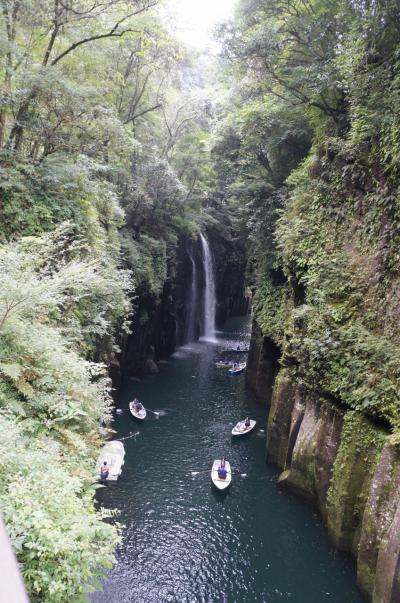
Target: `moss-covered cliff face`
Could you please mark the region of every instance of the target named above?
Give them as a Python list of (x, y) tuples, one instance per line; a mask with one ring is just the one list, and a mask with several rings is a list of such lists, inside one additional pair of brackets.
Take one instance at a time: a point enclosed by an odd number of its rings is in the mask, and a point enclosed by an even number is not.
[(398, 26), (391, 29), (392, 17), (398, 21), (398, 3), (381, 4), (382, 13), (369, 14), (374, 26), (370, 29), (363, 13), (357, 14), (345, 36), (348, 46), (346, 56), (334, 60), (339, 86), (336, 118), (320, 114), (310, 117), (313, 128), (311, 146), (303, 161), (265, 199), (265, 206), (277, 207), (275, 216), (270, 212), (258, 228), (258, 254), (251, 267), (255, 293), (255, 322), (249, 359), (248, 381), (260, 399), (269, 406), (267, 459), (282, 468), (281, 486), (290, 487), (318, 507), (336, 547), (351, 553), (357, 560), (358, 583), (373, 603), (386, 603), (400, 601), (400, 483), (399, 479), (400, 461), (400, 321), (400, 235), (399, 108), (400, 74)]
[[(256, 294), (254, 330), (249, 358), (248, 381), (254, 388), (258, 397), (269, 405), (267, 459), (282, 468), (281, 483), (299, 493), (319, 508), (332, 538), (338, 548), (350, 552), (357, 560), (358, 583), (373, 603), (400, 601), (400, 544), (398, 527), (400, 508), (399, 468), (400, 408), (398, 397), (400, 382), (399, 275), (398, 270), (399, 228), (397, 175), (378, 158), (350, 140), (337, 138), (315, 144), (313, 152), (290, 178), (291, 186), (275, 231), (277, 247), (273, 252), (275, 268), (265, 270)], [(274, 284), (277, 263), (286, 279)], [(270, 358), (277, 359), (276, 348), (280, 350), (278, 366)]]
[[(400, 406), (398, 400), (400, 381), (399, 271), (398, 266), (400, 244), (399, 183), (397, 170), (391, 158), (391, 150), (383, 133), (396, 130), (396, 119), (377, 118), (369, 126), (368, 141), (361, 131), (366, 125), (364, 112), (372, 111), (368, 97), (351, 98), (353, 110), (346, 131), (332, 133), (324, 139), (317, 136), (312, 150), (302, 165), (290, 175), (280, 217), (274, 226), (275, 247), (267, 249), (270, 259), (259, 273), (255, 305), (255, 323), (249, 357), (248, 380), (261, 400), (269, 405), (267, 458), (282, 469), (279, 483), (294, 490), (319, 508), (332, 539), (338, 548), (351, 553), (357, 560), (358, 584), (373, 603), (388, 603), (400, 600), (400, 538), (399, 534), (400, 500)], [(388, 103), (393, 102), (399, 79), (381, 66), (373, 69), (388, 82)]]

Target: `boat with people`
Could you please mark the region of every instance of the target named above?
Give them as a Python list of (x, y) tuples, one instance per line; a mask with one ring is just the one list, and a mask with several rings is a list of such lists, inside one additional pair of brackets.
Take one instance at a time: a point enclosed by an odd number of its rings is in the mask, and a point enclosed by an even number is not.
[(236, 375), (242, 373), (246, 368), (246, 363), (236, 363), (228, 370), (228, 374), (232, 375)]
[(223, 353), (247, 353), (249, 352), (249, 348), (240, 348), (239, 346), (236, 348), (230, 348), (224, 351)]
[(124, 465), (125, 449), (123, 443), (117, 440), (107, 442), (102, 448), (97, 463), (97, 470), (100, 475), (100, 480), (104, 482), (109, 481), (117, 481), (122, 472), (122, 466)]
[(256, 421), (252, 420), (247, 417), (247, 418), (243, 420), (238, 422), (233, 428), (232, 431), (232, 435), (235, 436), (239, 436), (244, 435), (252, 431), (256, 425)]
[(129, 409), (133, 417), (137, 419), (138, 420), (142, 421), (146, 418), (147, 414), (146, 410), (142, 404), (135, 398), (134, 400), (129, 403)]
[(229, 368), (234, 364), (232, 363), (234, 362), (225, 360), (223, 361), (217, 361), (215, 364), (217, 368)]
[(230, 463), (224, 459), (218, 459), (214, 461), (211, 471), (211, 478), (212, 482), (218, 490), (224, 490), (230, 486), (232, 479), (232, 473)]

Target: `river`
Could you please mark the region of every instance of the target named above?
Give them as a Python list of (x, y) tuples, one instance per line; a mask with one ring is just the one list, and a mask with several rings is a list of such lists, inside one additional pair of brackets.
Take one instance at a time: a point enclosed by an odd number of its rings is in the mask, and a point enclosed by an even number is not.
[[(128, 379), (122, 389), (118, 405), (124, 412), (117, 415), (115, 425), (119, 438), (138, 430), (139, 436), (125, 441), (126, 455), (123, 473), (117, 484), (100, 490), (98, 496), (101, 505), (119, 510), (118, 521), (125, 525), (123, 542), (117, 552), (118, 563), (109, 573), (102, 591), (90, 596), (94, 603), (274, 603), (285, 601), (296, 603), (360, 603), (364, 600), (357, 590), (354, 567), (349, 559), (337, 553), (330, 544), (318, 514), (305, 504), (276, 486), (277, 470), (265, 464), (265, 439), (266, 409), (255, 403), (253, 395), (245, 389), (244, 376), (228, 377), (226, 369), (217, 369), (214, 363), (223, 349), (248, 340), (249, 320), (231, 319), (219, 335), (217, 343), (198, 343), (179, 351), (166, 363), (161, 365), (159, 374), (139, 381)], [(227, 494), (213, 490), (208, 472), (192, 476), (191, 471), (209, 469), (213, 460), (225, 454), (235, 471), (231, 487)], [(147, 407), (161, 412), (159, 419), (152, 415), (142, 424), (134, 423), (127, 410), (127, 404), (136, 395)], [(256, 431), (239, 441), (232, 441), (231, 430), (238, 419), (248, 415), (257, 420)]]

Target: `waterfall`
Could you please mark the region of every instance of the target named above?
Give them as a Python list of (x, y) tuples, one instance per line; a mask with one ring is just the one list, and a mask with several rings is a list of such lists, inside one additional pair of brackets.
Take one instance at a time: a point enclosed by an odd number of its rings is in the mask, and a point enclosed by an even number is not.
[(207, 240), (200, 232), (200, 238), (202, 249), (205, 281), (204, 300), (204, 312), (203, 335), (207, 338), (213, 338), (215, 333), (216, 294), (215, 289), (215, 282), (213, 261), (209, 245)]
[(185, 343), (193, 341), (196, 337), (196, 315), (198, 295), (197, 286), (197, 272), (195, 259), (193, 258), (192, 245), (188, 246), (188, 254), (191, 264), (191, 283), (188, 298), (188, 312), (186, 321), (185, 338)]

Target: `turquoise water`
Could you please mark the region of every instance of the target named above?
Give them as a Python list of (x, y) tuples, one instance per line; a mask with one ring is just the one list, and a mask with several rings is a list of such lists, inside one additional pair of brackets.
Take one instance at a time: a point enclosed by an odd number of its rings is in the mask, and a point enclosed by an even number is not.
[[(94, 603), (275, 603), (286, 601), (293, 603), (361, 603), (363, 599), (356, 588), (354, 565), (331, 547), (318, 514), (294, 497), (280, 490), (276, 484), (277, 470), (265, 464), (265, 436), (266, 410), (255, 403), (253, 395), (245, 389), (244, 376), (229, 377), (226, 370), (216, 368), (214, 363), (223, 349), (248, 340), (249, 323), (246, 319), (230, 320), (215, 343), (199, 343), (180, 351), (160, 368), (160, 374), (144, 378), (141, 382), (129, 380), (124, 384), (118, 406), (124, 413), (117, 415), (115, 425), (119, 438), (137, 430), (140, 435), (125, 441), (126, 460), (122, 476), (117, 484), (99, 491), (99, 502), (104, 506), (119, 509), (118, 521), (125, 525), (124, 540), (117, 553), (118, 562), (109, 574), (102, 591), (91, 596)], [(227, 493), (216, 492), (211, 485), (209, 471), (192, 476), (191, 471), (209, 470), (214, 459), (225, 455), (235, 471), (231, 488)], [(128, 401), (135, 396), (139, 397), (146, 407), (160, 412), (159, 418), (151, 416), (143, 423), (135, 423), (127, 411)], [(234, 424), (246, 414), (257, 420), (256, 430), (244, 438), (233, 441), (230, 433)]]

